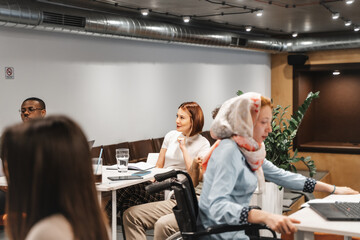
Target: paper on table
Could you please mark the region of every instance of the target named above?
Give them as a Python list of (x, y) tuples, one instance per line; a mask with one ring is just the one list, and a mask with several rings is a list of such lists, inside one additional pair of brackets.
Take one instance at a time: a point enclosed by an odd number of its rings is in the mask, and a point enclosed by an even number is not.
[(146, 163), (151, 164), (155, 166), (158, 160), (159, 154), (160, 153), (148, 153), (147, 159)]
[(139, 162), (135, 163), (129, 163), (128, 165), (128, 169), (131, 170), (147, 170), (155, 167), (155, 164), (150, 164), (146, 162)]

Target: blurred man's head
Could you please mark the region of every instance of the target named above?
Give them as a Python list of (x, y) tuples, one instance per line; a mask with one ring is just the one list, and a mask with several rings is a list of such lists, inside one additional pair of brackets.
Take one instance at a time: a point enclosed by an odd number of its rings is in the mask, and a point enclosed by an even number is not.
[(44, 101), (38, 98), (34, 97), (31, 97), (24, 100), (21, 106), (20, 112), (21, 114), (21, 118), (23, 122), (30, 121), (28, 120), (39, 118), (44, 118), (46, 114), (46, 107)]

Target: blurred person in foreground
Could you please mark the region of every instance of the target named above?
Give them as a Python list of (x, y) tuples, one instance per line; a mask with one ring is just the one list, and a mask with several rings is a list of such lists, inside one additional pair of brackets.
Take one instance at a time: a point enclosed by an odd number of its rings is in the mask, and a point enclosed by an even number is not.
[(8, 193), (6, 201), (6, 232), (10, 240), (41, 240), (45, 239), (60, 240), (109, 240), (109, 228), (107, 224), (105, 214), (101, 211), (96, 191), (89, 147), (85, 136), (79, 126), (67, 117), (61, 116), (54, 116), (42, 119), (35, 119), (31, 121), (9, 127), (3, 133), (1, 144), (2, 148), (1, 157), (3, 161), (3, 166), (8, 185)]

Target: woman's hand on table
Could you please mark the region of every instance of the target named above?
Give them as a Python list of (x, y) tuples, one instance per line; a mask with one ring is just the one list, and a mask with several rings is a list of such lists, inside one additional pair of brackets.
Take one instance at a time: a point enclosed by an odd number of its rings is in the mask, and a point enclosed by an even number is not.
[(357, 191), (349, 187), (340, 187), (336, 186), (336, 188), (334, 194), (344, 195), (359, 194), (359, 191)]
[(344, 186), (340, 186), (332, 185), (319, 181), (317, 181), (315, 187), (314, 191), (326, 192), (331, 194), (348, 195), (355, 194), (359, 194), (359, 191), (357, 191), (349, 187)]
[(266, 218), (265, 223), (267, 226), (273, 230), (282, 234), (289, 234), (293, 233), (297, 231), (297, 229), (294, 225), (294, 223), (299, 223), (301, 222), (297, 220), (286, 216), (273, 214), (268, 214), (270, 215)]
[(260, 223), (264, 224), (271, 229), (282, 234), (288, 234), (293, 233), (297, 231), (297, 229), (294, 224), (299, 223), (301, 222), (297, 220), (286, 216), (274, 214), (257, 209), (251, 209), (248, 213), (248, 222), (251, 223)]

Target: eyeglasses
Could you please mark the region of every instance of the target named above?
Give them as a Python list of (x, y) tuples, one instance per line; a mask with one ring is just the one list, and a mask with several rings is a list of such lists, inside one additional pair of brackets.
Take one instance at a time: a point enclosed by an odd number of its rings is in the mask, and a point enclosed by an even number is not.
[(27, 110), (30, 114), (38, 110), (44, 110), (41, 108), (36, 108), (31, 107), (27, 108), (23, 108), (18, 111), (22, 114), (24, 114)]

